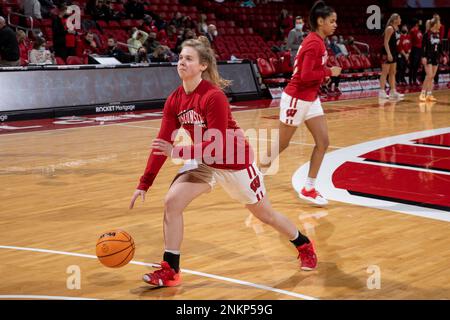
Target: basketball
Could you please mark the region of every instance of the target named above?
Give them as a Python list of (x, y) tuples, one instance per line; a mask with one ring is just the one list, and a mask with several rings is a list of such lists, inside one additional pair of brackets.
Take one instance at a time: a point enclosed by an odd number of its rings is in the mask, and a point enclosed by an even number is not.
[(134, 255), (135, 250), (135, 246), (134, 241), (130, 235), (126, 232), (122, 230), (114, 230), (102, 234), (99, 238), (96, 245), (96, 254), (100, 262), (105, 266), (111, 268), (118, 268), (124, 266), (129, 263), (132, 259)]

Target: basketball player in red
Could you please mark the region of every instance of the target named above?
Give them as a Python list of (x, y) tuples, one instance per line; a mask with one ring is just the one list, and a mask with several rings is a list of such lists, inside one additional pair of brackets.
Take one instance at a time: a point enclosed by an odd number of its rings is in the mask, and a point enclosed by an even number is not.
[[(219, 76), (214, 53), (208, 42), (192, 39), (183, 42), (177, 68), (182, 84), (167, 98), (164, 108), (163, 117), (159, 134), (152, 144), (152, 148), (145, 171), (131, 200), (130, 209), (132, 209), (137, 198), (145, 199), (146, 193), (151, 186), (160, 169), (168, 157), (188, 160), (173, 181), (165, 198), (164, 219), (164, 234), (165, 250), (160, 268), (152, 273), (145, 274), (143, 279), (146, 283), (158, 286), (175, 286), (181, 283), (181, 277), (179, 264), (181, 243), (183, 238), (183, 210), (196, 198), (210, 191), (217, 181), (231, 197), (240, 202), (256, 217), (290, 239), (298, 251), (301, 262), (301, 270), (313, 270), (317, 264), (317, 258), (312, 244), (308, 238), (299, 232), (293, 222), (273, 209), (267, 196), (262, 174), (253, 162), (253, 152), (242, 131), (233, 118), (227, 97), (222, 90), (229, 83)], [(188, 132), (194, 144), (186, 146), (173, 145), (176, 132), (182, 125)], [(226, 149), (226, 144), (231, 142), (232, 148)], [(228, 149), (234, 149), (231, 157)], [(198, 136), (208, 136), (199, 139)]]
[(326, 64), (328, 58), (324, 39), (334, 33), (337, 26), (337, 17), (336, 12), (322, 1), (317, 1), (313, 6), (310, 12), (309, 22), (312, 30), (304, 40), (299, 48), (295, 61), (292, 79), (283, 92), (280, 103), (279, 148), (280, 153), (287, 148), (292, 137), (303, 121), (314, 138), (315, 144), (311, 157), (308, 175), (305, 185), (299, 192), (299, 197), (303, 199), (318, 205), (327, 205), (327, 200), (315, 189), (315, 182), (323, 159), (329, 143), (327, 124), (318, 94), (320, 85), (326, 78), (339, 76), (341, 71), (340, 67), (327, 68)]

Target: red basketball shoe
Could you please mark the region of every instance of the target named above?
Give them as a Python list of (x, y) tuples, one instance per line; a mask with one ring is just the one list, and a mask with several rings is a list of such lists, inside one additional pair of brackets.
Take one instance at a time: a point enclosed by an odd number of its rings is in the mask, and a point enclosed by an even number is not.
[(310, 271), (315, 269), (317, 265), (317, 256), (314, 250), (314, 248), (312, 242), (308, 243), (306, 243), (298, 247), (297, 248), (299, 254), (297, 258), (300, 258), (301, 264), (301, 269), (306, 271)]
[(311, 202), (317, 205), (327, 205), (328, 203), (328, 201), (314, 188), (308, 191), (303, 187), (301, 191), (299, 193), (299, 197), (304, 200)]
[(152, 273), (148, 273), (143, 276), (143, 281), (149, 284), (162, 287), (172, 287), (181, 284), (181, 272), (176, 273), (170, 266), (166, 261), (162, 261), (160, 265), (160, 269), (155, 271)]

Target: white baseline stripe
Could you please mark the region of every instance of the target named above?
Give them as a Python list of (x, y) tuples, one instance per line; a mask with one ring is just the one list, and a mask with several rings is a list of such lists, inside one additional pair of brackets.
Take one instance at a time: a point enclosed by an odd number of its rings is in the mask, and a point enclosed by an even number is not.
[[(297, 293), (285, 290), (275, 288), (268, 286), (257, 284), (250, 282), (206, 273), (185, 269), (181, 269), (183, 272), (204, 277), (215, 279), (238, 284), (263, 290), (274, 292), (307, 300), (318, 300), (318, 298)], [(4, 246), (0, 245), (0, 249), (5, 249), (36, 252), (56, 254), (63, 255), (80, 257), (93, 259), (97, 259), (97, 257), (93, 255), (60, 251), (50, 250), (44, 249), (23, 247), (9, 246)], [(145, 266), (156, 267), (160, 265), (154, 264), (141, 262), (132, 260), (130, 264)]]
[(51, 300), (98, 300), (100, 299), (86, 298), (73, 297), (57, 296), (35, 295), (0, 295), (0, 299), (30, 299)]

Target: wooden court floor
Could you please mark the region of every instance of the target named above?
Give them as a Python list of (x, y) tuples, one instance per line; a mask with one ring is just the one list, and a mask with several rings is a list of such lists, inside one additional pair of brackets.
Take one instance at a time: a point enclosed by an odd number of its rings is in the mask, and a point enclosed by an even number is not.
[[(179, 166), (166, 162), (144, 204), (139, 202), (134, 210), (128, 210), (129, 201), (145, 166), (151, 141), (158, 132), (160, 119), (122, 124), (0, 135), (0, 299), (68, 297), (106, 299), (430, 299), (450, 299), (450, 222), (333, 201), (325, 208), (312, 207), (298, 199), (291, 183), (292, 174), (303, 164), (309, 161), (313, 140), (304, 126), (297, 131), (290, 146), (280, 157), (280, 169), (277, 175), (267, 177), (265, 181), (273, 206), (291, 219), (314, 240), (319, 259), (318, 269), (310, 272), (299, 271), (295, 248), (275, 231), (252, 218), (242, 205), (231, 200), (219, 187), (194, 201), (185, 212), (185, 237), (182, 248), (181, 264), (184, 280), (180, 287), (153, 289), (141, 281), (141, 276), (152, 268), (145, 264), (160, 263), (163, 246), (162, 220), (164, 195)], [(323, 103), (327, 114), (330, 137), (330, 152), (367, 141), (418, 131), (450, 127), (450, 90), (435, 92), (439, 102), (432, 105), (418, 104), (418, 93), (407, 95), (403, 101), (380, 103), (376, 98)], [(135, 262), (119, 269), (108, 269), (95, 260), (95, 244), (99, 234), (119, 227), (132, 235), (136, 243)], [(234, 116), (243, 129), (277, 128), (278, 107), (258, 110), (235, 112)], [(74, 268), (79, 268), (80, 289), (70, 289), (71, 278)], [(373, 270), (378, 270), (377, 282), (373, 282)]]

